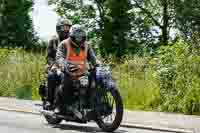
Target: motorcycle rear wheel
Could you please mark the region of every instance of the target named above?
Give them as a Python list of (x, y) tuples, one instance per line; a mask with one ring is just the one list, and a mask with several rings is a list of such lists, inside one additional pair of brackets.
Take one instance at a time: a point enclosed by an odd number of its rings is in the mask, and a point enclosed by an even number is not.
[(55, 125), (55, 124), (59, 124), (63, 121), (62, 120), (61, 118), (54, 118), (51, 116), (44, 115), (45, 118), (49, 125), (50, 124)]
[[(62, 119), (57, 117), (56, 118), (52, 116), (48, 115), (44, 115), (44, 117), (48, 123), (48, 124), (57, 125), (55, 124), (60, 124), (62, 121)], [(44, 104), (43, 107), (44, 110), (50, 110), (47, 108), (45, 108)]]

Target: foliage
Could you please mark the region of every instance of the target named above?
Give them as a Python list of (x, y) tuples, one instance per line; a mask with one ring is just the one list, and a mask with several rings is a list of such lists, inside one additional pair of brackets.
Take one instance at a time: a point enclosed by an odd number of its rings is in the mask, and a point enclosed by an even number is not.
[[(194, 51), (192, 46), (182, 41), (179, 41), (173, 45), (160, 47), (159, 54), (153, 57), (147, 56), (142, 58), (137, 56), (128, 56), (124, 58), (124, 63), (120, 64), (111, 59), (108, 63), (112, 64), (113, 70), (113, 74), (123, 98), (125, 107), (128, 109), (141, 110), (148, 110), (174, 112), (179, 112), (187, 114), (198, 114), (200, 111), (199, 105), (200, 101), (200, 96), (198, 95), (200, 92), (200, 77), (199, 79), (200, 71), (200, 57)], [(0, 84), (0, 96), (9, 96), (28, 99), (38, 99), (39, 97), (37, 93), (40, 81), (45, 78), (44, 72), (45, 58), (44, 54), (28, 52), (28, 53), (21, 49), (13, 50), (0, 49), (1, 57), (7, 60), (1, 60), (0, 69), (0, 77), (1, 75)], [(6, 52), (8, 56), (3, 56)]]
[(133, 58), (128, 57), (126, 61), (122, 64), (120, 64), (116, 65), (113, 69), (113, 74), (114, 78), (117, 82), (120, 91), (124, 101), (125, 108), (129, 109), (140, 110), (154, 110), (157, 108), (158, 104), (157, 99), (159, 99), (159, 85), (156, 76), (156, 72), (154, 66), (155, 65), (151, 65), (148, 58), (131, 57)]
[(104, 22), (104, 26), (102, 39), (103, 39), (102, 43), (100, 46), (101, 53), (103, 57), (107, 57), (105, 56), (111, 54), (119, 59), (120, 59), (127, 53), (128, 41), (127, 43), (128, 32), (130, 31), (131, 27), (130, 23), (130, 19), (128, 11), (131, 9), (131, 5), (129, 0), (119, 0), (117, 3), (116, 0), (109, 0), (107, 1), (106, 2), (106, 7), (108, 10), (106, 13), (106, 17)]
[(29, 14), (32, 8), (33, 4), (32, 0), (14, 0), (16, 1), (8, 0), (2, 0), (1, 5), (0, 13), (1, 19), (0, 32), (1, 30), (0, 37), (0, 47), (20, 47), (18, 46), (28, 47), (30, 48), (33, 44), (33, 43), (37, 41), (33, 28), (32, 20)]
[[(44, 73), (45, 57), (41, 54), (37, 53), (27, 52), (21, 49), (10, 49), (9, 56), (7, 56), (5, 62), (2, 64), (0, 64), (0, 73), (1, 77), (0, 82), (0, 95), (3, 96), (10, 96), (20, 98), (31, 99), (35, 99), (39, 97), (37, 93), (38, 92), (37, 90), (40, 83), (43, 78), (44, 80)], [(5, 51), (5, 49), (0, 49), (0, 51)], [(1, 54), (2, 56), (3, 52), (0, 52)]]
[[(49, 0), (50, 5), (56, 5), (55, 11), (62, 17), (66, 17), (72, 20), (74, 24), (79, 22), (88, 32), (88, 38), (96, 52), (102, 56), (106, 63), (112, 64), (113, 70), (113, 75), (115, 78), (118, 86), (123, 97), (126, 108), (131, 109), (156, 110), (174, 112), (180, 112), (188, 114), (195, 114), (200, 112), (200, 96), (198, 95), (200, 92), (200, 43), (199, 21), (200, 11), (200, 2), (197, 0), (129, 0), (87, 0), (87, 2), (82, 0)], [(0, 0), (0, 47), (8, 46), (8, 49), (0, 49), (0, 96), (10, 96), (19, 98), (34, 99), (38, 98), (37, 90), (41, 80), (45, 78), (44, 71), (46, 48), (46, 42), (37, 42), (37, 38), (33, 29), (32, 20), (29, 15), (33, 4), (33, 0)], [(25, 49), (10, 49), (15, 46), (20, 47), (25, 47)]]
[(200, 112), (200, 110), (199, 106), (200, 100), (198, 95), (200, 91), (199, 87), (200, 87), (199, 77), (200, 71), (199, 67), (200, 63), (200, 57), (192, 53), (191, 50), (190, 45), (189, 45), (182, 41), (178, 41), (175, 45), (162, 48), (160, 51), (160, 58), (159, 69), (160, 85), (161, 105), (161, 107), (160, 105), (162, 111), (176, 112), (181, 112), (189, 114), (193, 114), (197, 112)]
[(175, 7), (176, 0), (132, 0), (133, 2), (133, 6), (132, 13), (136, 16), (133, 21), (132, 24), (135, 29), (133, 29), (133, 35), (137, 38), (139, 42), (145, 43), (147, 45), (146, 47), (154, 48), (159, 46), (162, 45), (167, 45), (171, 38), (170, 37), (170, 33), (174, 25), (175, 15), (174, 9)]
[[(79, 24), (84, 25), (82, 26), (86, 28), (90, 35), (93, 30), (94, 33), (97, 29), (96, 24), (96, 11), (94, 5), (93, 7), (93, 3), (85, 3), (84, 1), (80, 0), (59, 0), (61, 1), (53, 0), (49, 0), (49, 3), (50, 5), (55, 4), (56, 6), (55, 12), (56, 11), (58, 13), (60, 17), (64, 17), (70, 19), (73, 23), (74, 24)], [(95, 35), (95, 33), (92, 34)]]
[(176, 22), (176, 26), (181, 32), (185, 39), (191, 39), (192, 37), (195, 32), (199, 32), (200, 28), (200, 23), (199, 19), (200, 15), (200, 2), (197, 0), (192, 0), (188, 1), (184, 0), (177, 0), (176, 7)]
[(116, 2), (115, 0), (111, 0), (107, 1), (103, 0), (90, 0), (86, 2), (79, 0), (73, 0), (75, 1), (67, 0), (63, 0), (59, 1), (53, 0), (49, 0), (50, 5), (51, 4), (55, 4), (57, 5), (56, 10), (57, 12), (60, 16), (70, 18), (74, 23), (78, 23), (83, 25), (88, 31), (89, 38), (94, 38), (101, 39), (101, 44), (100, 42), (98, 47), (100, 52), (101, 52), (101, 56), (106, 57), (108, 57), (105, 55), (112, 54), (117, 57), (120, 58), (125, 54), (127, 50), (128, 40), (127, 41), (128, 36), (127, 35), (130, 29), (130, 19), (128, 11), (131, 9), (131, 5), (129, 0)]
[(75, 23), (79, 23), (83, 25), (87, 29), (89, 34), (89, 38), (96, 38), (102, 42), (97, 44), (100, 51), (103, 57), (107, 57), (109, 53), (117, 57), (123, 55), (128, 52), (128, 54), (134, 54), (136, 53), (142, 55), (144, 51), (154, 54), (157, 49), (162, 45), (167, 45), (168, 43), (175, 42), (178, 36), (180, 31), (187, 35), (191, 34), (191, 30), (196, 28), (199, 24), (197, 19), (200, 12), (198, 9), (199, 1), (195, 5), (196, 0), (192, 0), (192, 2), (177, 0), (126, 0), (122, 2), (114, 0), (88, 0), (86, 3), (82, 0), (63, 0), (59, 1), (53, 0), (49, 0), (49, 4), (55, 4), (57, 13), (61, 16), (69, 18)]

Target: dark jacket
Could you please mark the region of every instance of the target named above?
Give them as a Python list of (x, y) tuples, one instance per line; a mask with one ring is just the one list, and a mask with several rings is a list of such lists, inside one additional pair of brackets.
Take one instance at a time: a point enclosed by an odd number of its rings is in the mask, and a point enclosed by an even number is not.
[(56, 59), (56, 54), (58, 45), (60, 42), (59, 38), (57, 36), (53, 36), (49, 41), (48, 47), (47, 50), (48, 54), (47, 52), (47, 61), (48, 65), (52, 65), (52, 63), (54, 63)]

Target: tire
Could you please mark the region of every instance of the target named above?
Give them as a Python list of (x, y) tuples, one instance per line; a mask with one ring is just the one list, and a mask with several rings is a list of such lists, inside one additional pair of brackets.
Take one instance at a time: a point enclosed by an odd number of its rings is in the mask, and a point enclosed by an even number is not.
[(97, 124), (103, 131), (108, 132), (112, 132), (116, 130), (120, 125), (123, 117), (123, 104), (122, 99), (120, 95), (118, 90), (114, 89), (115, 90), (111, 90), (106, 93), (111, 93), (111, 94), (115, 101), (116, 105), (116, 115), (114, 120), (111, 124), (103, 123), (105, 122), (101, 119), (98, 119), (96, 122)]
[[(45, 115), (44, 116), (44, 117), (48, 123), (49, 124), (55, 125), (56, 124), (60, 124), (62, 121), (62, 119), (57, 117), (58, 118), (51, 117), (53, 116)], [(45, 107), (45, 106), (43, 106), (44, 111), (45, 110), (50, 110), (46, 108)]]
[(54, 118), (50, 116), (44, 116), (46, 120), (48, 123), (49, 124), (56, 125), (54, 124), (59, 124), (63, 121), (62, 120), (61, 118)]

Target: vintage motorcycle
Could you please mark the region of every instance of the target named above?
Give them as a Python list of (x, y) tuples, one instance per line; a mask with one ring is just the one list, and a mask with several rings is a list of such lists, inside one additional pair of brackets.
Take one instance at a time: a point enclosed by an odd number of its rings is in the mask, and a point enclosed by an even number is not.
[[(46, 85), (45, 85), (39, 89), (41, 98), (43, 102), (43, 109), (41, 112), (49, 124), (59, 124), (62, 120), (75, 122), (80, 123), (86, 123), (92, 121), (96, 122), (99, 127), (104, 131), (108, 132), (112, 132), (119, 127), (123, 117), (123, 111), (124, 111), (122, 99), (118, 90), (117, 89), (115, 81), (112, 78), (111, 68), (107, 65), (99, 65), (89, 69), (88, 74), (82, 76), (77, 80), (73, 80), (73, 94), (72, 96), (73, 106), (63, 105), (63, 109), (61, 114), (56, 114), (44, 106), (46, 102), (46, 98), (47, 89)], [(58, 83), (57, 87), (63, 87), (63, 85)]]

